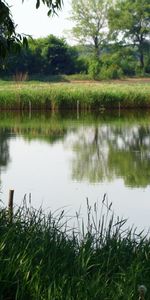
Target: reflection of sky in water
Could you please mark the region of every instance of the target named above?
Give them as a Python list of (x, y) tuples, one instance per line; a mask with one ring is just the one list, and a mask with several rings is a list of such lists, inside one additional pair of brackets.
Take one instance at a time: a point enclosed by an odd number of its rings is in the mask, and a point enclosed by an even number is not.
[[(107, 193), (109, 201), (113, 203), (113, 208), (116, 214), (122, 217), (129, 218), (129, 223), (137, 225), (140, 229), (149, 227), (149, 223), (150, 203), (149, 199), (150, 191), (150, 186), (144, 187), (133, 188), (125, 186), (123, 178), (119, 176), (115, 177), (113, 168), (113, 179), (108, 181), (106, 176), (102, 182), (90, 183), (86, 175), (81, 181), (72, 178), (73, 164), (76, 163), (81, 167), (84, 161), (76, 161), (78, 158), (75, 145), (79, 142), (78, 147), (84, 145), (88, 146), (92, 144), (94, 137), (94, 127), (80, 127), (77, 132), (70, 132), (66, 137), (64, 141), (58, 141), (52, 144), (42, 141), (26, 141), (20, 137), (8, 141), (9, 146), (10, 160), (7, 168), (1, 172), (2, 190), (1, 199), (6, 203), (8, 196), (8, 192), (11, 188), (15, 189), (15, 203), (20, 204), (24, 194), (32, 193), (32, 205), (38, 208), (41, 204), (45, 210), (48, 208), (54, 210), (65, 207), (68, 214), (73, 215), (81, 208), (84, 217), (86, 209), (86, 198), (88, 197), (90, 204), (94, 204), (97, 200), (101, 204), (104, 194)], [(124, 149), (123, 139), (119, 132), (117, 132), (117, 138), (115, 141), (115, 134), (111, 132), (107, 126), (103, 126), (99, 132), (99, 148), (103, 153), (106, 161), (109, 153), (108, 149), (107, 140), (103, 138), (107, 135), (107, 137), (114, 147), (119, 147), (116, 149)], [(124, 130), (125, 144), (126, 142), (130, 154), (132, 140), (135, 152), (133, 136), (137, 139), (137, 128), (131, 128), (134, 130)], [(143, 144), (149, 146), (150, 139), (146, 135)], [(148, 147), (147, 152), (147, 157), (149, 157), (150, 150)], [(127, 131), (129, 134), (127, 137)]]

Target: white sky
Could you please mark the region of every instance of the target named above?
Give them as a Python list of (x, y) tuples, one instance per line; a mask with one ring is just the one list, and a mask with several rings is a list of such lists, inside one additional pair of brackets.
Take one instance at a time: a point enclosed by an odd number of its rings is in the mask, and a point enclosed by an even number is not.
[[(35, 8), (36, 0), (25, 0), (23, 4), (22, 5), (22, 0), (7, 0), (7, 3), (11, 6), (11, 10), (15, 24), (18, 24), (17, 29), (16, 31), (19, 33), (23, 33), (27, 34), (32, 35), (33, 38), (42, 37), (44, 37), (50, 34), (53, 34), (59, 37), (67, 37), (66, 33), (65, 35), (65, 30), (69, 30), (72, 26), (72, 22), (66, 18), (69, 18), (71, 8), (70, 1), (71, 0), (64, 0), (64, 4), (61, 11), (58, 12), (58, 16), (50, 17), (47, 16), (47, 12), (48, 10), (45, 6), (41, 4), (40, 8), (38, 9)], [(75, 43), (70, 39), (68, 33), (68, 36), (67, 41), (72, 44)]]

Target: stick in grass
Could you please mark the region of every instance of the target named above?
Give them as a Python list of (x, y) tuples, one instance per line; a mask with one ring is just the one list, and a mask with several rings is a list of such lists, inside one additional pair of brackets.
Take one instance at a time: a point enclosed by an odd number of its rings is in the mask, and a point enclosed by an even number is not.
[(13, 214), (13, 204), (14, 190), (9, 190), (9, 195), (8, 206), (9, 218), (10, 222), (12, 222)]

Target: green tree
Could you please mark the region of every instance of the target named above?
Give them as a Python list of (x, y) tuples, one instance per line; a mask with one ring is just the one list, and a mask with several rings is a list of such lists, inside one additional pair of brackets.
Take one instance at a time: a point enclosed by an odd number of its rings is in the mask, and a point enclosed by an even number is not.
[(130, 76), (136, 75), (135, 74), (137, 67), (137, 52), (135, 48), (129, 46), (125, 46), (117, 44), (110, 44), (112, 45), (107, 45), (107, 46), (101, 57), (101, 67), (99, 77), (102, 79), (112, 79), (119, 78), (125, 75)]
[(106, 39), (107, 35), (107, 20), (108, 0), (72, 0), (72, 14), (71, 18), (74, 22), (75, 20), (75, 25), (73, 28), (72, 32), (76, 39), (77, 38), (80, 42), (84, 43), (91, 44), (94, 46), (94, 56), (99, 57), (102, 45)]
[(5, 1), (2, 1), (0, 0), (0, 58), (5, 58), (8, 54), (11, 51), (15, 51), (20, 50), (21, 45), (22, 41), (25, 46), (26, 44), (26, 37), (20, 35), (15, 32), (15, 25), (13, 21), (9, 7)]
[(73, 63), (72, 58), (74, 54), (75, 56), (75, 52), (71, 51), (69, 47), (64, 39), (58, 38), (53, 35), (49, 35), (47, 38), (43, 39), (43, 43), (41, 55), (42, 55), (44, 63), (44, 73), (49, 74), (64, 74), (73, 73)]
[[(6, 1), (4, 0), (0, 0), (0, 58), (5, 58), (11, 50), (12, 51), (19, 51), (21, 48), (22, 44), (26, 46), (27, 46), (27, 37), (16, 33), (16, 27), (12, 17), (10, 8)], [(57, 12), (58, 9), (60, 9), (62, 4), (63, 0), (35, 0), (35, 3), (37, 10), (40, 6), (41, 1), (43, 4), (47, 6), (48, 10), (48, 15), (50, 15)], [(24, 0), (21, 1), (24, 2)]]
[(25, 49), (22, 47), (19, 52), (19, 53), (8, 54), (7, 59), (5, 63), (5, 67), (4, 71), (2, 68), (1, 73), (3, 75), (13, 75), (17, 74), (19, 75), (27, 73), (31, 74), (40, 72), (40, 71), (42, 67), (41, 55), (39, 58), (38, 54), (34, 55), (36, 54), (30, 49), (30, 45), (29, 48)]
[(10, 75), (22, 73), (28, 73), (29, 75), (33, 74), (47, 75), (70, 74), (75, 73), (78, 68), (78, 64), (77, 62), (78, 58), (78, 54), (77, 50), (73, 47), (69, 46), (64, 39), (58, 38), (53, 35), (49, 35), (49, 36), (45, 38), (31, 39), (28, 40), (28, 49), (22, 48), (18, 54), (9, 54), (7, 57), (7, 61), (5, 65), (5, 70), (2, 69), (0, 70), (1, 74)]
[(144, 70), (144, 54), (146, 46), (150, 36), (150, 0), (116, 0), (114, 5), (109, 9), (109, 24), (113, 37), (116, 41), (120, 41), (124, 44), (131, 44), (137, 47), (139, 58), (140, 66), (141, 70)]

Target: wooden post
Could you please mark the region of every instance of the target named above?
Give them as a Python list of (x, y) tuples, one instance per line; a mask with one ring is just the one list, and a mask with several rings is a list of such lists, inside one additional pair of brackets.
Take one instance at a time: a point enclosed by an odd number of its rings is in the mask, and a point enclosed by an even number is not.
[(121, 108), (120, 101), (118, 106), (119, 114), (119, 119), (120, 117), (120, 106)]
[(29, 117), (31, 120), (32, 109), (32, 105), (30, 100), (29, 102)]
[(77, 119), (79, 119), (79, 101), (77, 101)]
[(14, 190), (9, 190), (9, 195), (8, 206), (9, 220), (11, 222), (12, 222), (13, 216), (13, 204)]

